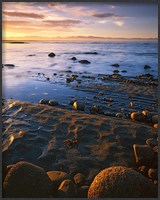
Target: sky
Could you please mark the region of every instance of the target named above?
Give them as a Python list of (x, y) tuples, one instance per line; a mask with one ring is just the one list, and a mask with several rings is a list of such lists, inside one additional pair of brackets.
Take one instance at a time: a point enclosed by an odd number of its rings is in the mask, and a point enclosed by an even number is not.
[(120, 2), (118, 3), (96, 2), (35, 2), (2, 2), (2, 35), (3, 39), (32, 39), (36, 40), (41, 39), (48, 40), (54, 38), (64, 38), (68, 37), (72, 38), (77, 37), (81, 38), (86, 37), (91, 38), (96, 37), (100, 37), (104, 38), (108, 37), (117, 38), (158, 38), (158, 4), (154, 3), (128, 3)]

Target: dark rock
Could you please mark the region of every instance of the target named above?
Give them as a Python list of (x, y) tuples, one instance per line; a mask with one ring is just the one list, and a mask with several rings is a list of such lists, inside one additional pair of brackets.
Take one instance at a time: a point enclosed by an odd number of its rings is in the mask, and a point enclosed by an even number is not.
[(27, 56), (31, 56), (29, 57), (34, 56), (35, 56), (35, 54), (30, 54)]
[(139, 169), (143, 175), (147, 177), (148, 175), (148, 173), (149, 167), (142, 165), (144, 166), (139, 167)]
[(151, 166), (152, 162), (154, 159), (154, 152), (152, 148), (150, 146), (146, 145), (138, 145), (134, 144), (133, 146), (135, 158), (136, 159), (136, 163), (139, 165), (142, 165)]
[(145, 117), (142, 113), (138, 112), (135, 112), (131, 113), (131, 119), (137, 121), (141, 122), (145, 122), (146, 118)]
[(51, 171), (47, 172), (47, 173), (49, 177), (52, 182), (54, 192), (57, 191), (62, 181), (64, 181), (64, 180), (69, 178), (69, 175), (67, 173), (60, 171)]
[(145, 69), (149, 69), (152, 68), (148, 65), (145, 65), (144, 68)]
[(114, 70), (113, 72), (115, 73), (119, 73), (119, 70)]
[(154, 147), (158, 145), (158, 141), (157, 140), (153, 138), (150, 138), (146, 140), (146, 144), (152, 146), (150, 147)]
[(158, 124), (158, 115), (153, 115), (152, 118), (152, 123), (154, 124)]
[(148, 177), (152, 179), (153, 180), (158, 180), (158, 170), (156, 169), (152, 169), (152, 168), (148, 170)]
[[(158, 154), (158, 145), (153, 147), (153, 151), (157, 154)], [(158, 141), (157, 140), (157, 142), (158, 142)]]
[(102, 107), (98, 105), (93, 105), (95, 106), (91, 107), (90, 112), (92, 114), (97, 114), (95, 113), (102, 114), (104, 113)]
[(75, 101), (73, 104), (73, 108), (77, 110), (84, 111), (85, 109), (85, 104), (86, 103), (82, 102)]
[(54, 100), (50, 100), (49, 103), (50, 106), (58, 106), (60, 104), (58, 102)]
[(99, 53), (95, 52), (84, 52), (84, 54), (92, 54), (97, 55)]
[(77, 58), (76, 57), (72, 57), (71, 60), (77, 60)]
[(63, 197), (69, 198), (72, 197), (72, 198), (76, 196), (76, 189), (75, 184), (69, 179), (67, 179), (63, 181), (60, 185), (58, 189), (59, 198), (60, 197), (64, 198)]
[(83, 185), (85, 181), (85, 176), (83, 174), (79, 173), (74, 176), (74, 181), (77, 187), (79, 187)]
[(3, 64), (2, 66), (4, 67), (13, 68), (16, 66), (13, 64)]
[(122, 70), (121, 72), (126, 73), (127, 71), (126, 70)]
[(87, 60), (80, 60), (79, 63), (84, 64), (89, 64), (91, 63)]
[(69, 83), (75, 81), (71, 78), (66, 78), (66, 82)]
[(121, 66), (119, 64), (115, 63), (115, 64), (110, 65), (116, 67), (117, 67)]
[(88, 190), (89, 190), (89, 186), (81, 186), (81, 187), (77, 189), (77, 193), (76, 197), (79, 198), (87, 198)]
[(42, 99), (38, 102), (41, 104), (49, 104), (49, 100)]
[(76, 80), (76, 79), (78, 76), (79, 75), (73, 74), (72, 75), (72, 79), (75, 80)]
[(41, 198), (46, 197), (47, 199), (50, 195), (52, 188), (52, 184), (48, 176), (44, 170), (44, 169), (38, 166), (28, 162), (18, 162), (10, 169), (3, 183), (3, 187), (7, 198)]
[(58, 74), (56, 73), (52, 74), (55, 76)]
[(54, 57), (56, 55), (52, 52), (47, 55), (50, 57)]
[(98, 94), (99, 96), (103, 96), (105, 94), (103, 92), (99, 92)]
[(105, 169), (100, 172), (94, 179), (91, 185), (90, 186), (88, 193), (88, 198), (150, 198), (157, 197), (158, 194), (156, 186), (145, 177), (138, 172), (130, 168), (119, 166), (114, 166)]

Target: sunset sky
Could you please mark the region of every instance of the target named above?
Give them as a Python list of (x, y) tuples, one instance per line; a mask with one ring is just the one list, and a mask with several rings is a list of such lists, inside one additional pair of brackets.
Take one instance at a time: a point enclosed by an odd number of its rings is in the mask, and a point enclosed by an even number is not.
[(122, 2), (116, 3), (98, 2), (100, 3), (92, 2), (67, 2), (63, 3), (43, 2), (7, 2), (2, 4), (2, 31), (3, 39), (37, 39), (41, 38), (45, 40), (46, 39), (50, 39), (56, 37), (64, 37), (87, 36), (102, 37), (125, 38), (158, 38), (158, 4), (148, 3), (126, 3)]

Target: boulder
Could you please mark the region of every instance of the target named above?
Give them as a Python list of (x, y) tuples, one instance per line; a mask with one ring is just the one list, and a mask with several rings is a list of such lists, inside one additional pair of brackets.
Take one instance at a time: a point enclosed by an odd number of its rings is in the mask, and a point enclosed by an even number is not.
[(55, 190), (57, 190), (60, 185), (62, 181), (69, 178), (69, 176), (66, 172), (60, 171), (48, 171), (47, 173), (49, 177), (52, 182), (53, 188)]
[(56, 55), (52, 52), (47, 55), (50, 57), (54, 57)]
[(77, 187), (79, 187), (83, 185), (85, 181), (85, 176), (83, 174), (79, 173), (74, 176), (74, 181)]
[(4, 183), (3, 181), (3, 186), (6, 198), (42, 198), (46, 197), (47, 199), (50, 195), (52, 190), (52, 183), (43, 168), (28, 162), (21, 161), (21, 162), (16, 163), (9, 171), (5, 178)]
[(58, 197), (64, 197), (68, 198), (73, 197), (71, 198), (75, 197), (76, 193), (76, 189), (75, 184), (69, 179), (67, 179), (63, 181), (60, 185), (58, 189)]
[(91, 63), (87, 60), (80, 60), (79, 63), (84, 64), (89, 64)]
[(157, 197), (158, 195), (157, 189), (155, 185), (144, 176), (138, 172), (130, 168), (125, 167), (121, 166), (113, 166), (103, 170), (96, 176), (91, 184), (89, 189), (88, 192), (88, 198), (150, 198)]
[(136, 163), (139, 165), (142, 165), (151, 166), (152, 162), (154, 159), (154, 152), (152, 148), (148, 145), (140, 145), (134, 144), (133, 146), (135, 158), (136, 159)]

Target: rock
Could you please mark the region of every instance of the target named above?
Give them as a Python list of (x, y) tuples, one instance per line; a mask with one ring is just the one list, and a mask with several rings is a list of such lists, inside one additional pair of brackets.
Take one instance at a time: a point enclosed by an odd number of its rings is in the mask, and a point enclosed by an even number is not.
[(60, 104), (58, 102), (54, 100), (50, 100), (49, 103), (50, 106), (58, 106)]
[(85, 103), (76, 101), (73, 103), (73, 108), (77, 110), (84, 111), (85, 109)]
[(47, 199), (50, 195), (52, 188), (52, 184), (48, 176), (44, 170), (44, 169), (38, 166), (28, 162), (21, 161), (21, 162), (16, 163), (9, 171), (4, 180), (3, 185), (4, 190), (6, 198), (41, 198), (46, 197)]
[(142, 165), (144, 166), (139, 167), (139, 169), (142, 173), (143, 175), (147, 177), (148, 175), (148, 173), (149, 167)]
[(77, 80), (76, 79), (78, 76), (79, 75), (73, 74), (72, 77), (73, 80)]
[(113, 70), (114, 73), (119, 73), (119, 70)]
[(49, 104), (49, 100), (42, 99), (38, 102), (41, 104)]
[(123, 118), (125, 117), (125, 115), (121, 113), (116, 113), (116, 117)]
[(34, 56), (35, 56), (35, 54), (30, 54), (27, 56), (31, 56), (29, 57)]
[(54, 57), (56, 55), (52, 52), (47, 55), (50, 57)]
[(103, 96), (104, 94), (101, 90), (98, 94), (99, 96)]
[(87, 60), (80, 60), (79, 63), (84, 64), (89, 64), (91, 63)]
[(66, 82), (69, 83), (75, 81), (71, 78), (66, 78)]
[(103, 114), (103, 108), (102, 110), (101, 106), (97, 105), (93, 105), (95, 106), (91, 107), (90, 112), (92, 114), (97, 114), (95, 113), (102, 114)]
[(157, 154), (158, 154), (158, 145), (153, 147), (153, 151)]
[(115, 63), (115, 64), (110, 65), (116, 67), (117, 67), (121, 66), (119, 64)]
[(138, 172), (130, 168), (119, 166), (112, 166), (101, 171), (94, 179), (90, 186), (88, 193), (88, 198), (150, 198), (157, 197), (157, 193), (156, 186), (151, 182), (144, 176)]
[(71, 60), (77, 60), (77, 58), (76, 57), (72, 57)]
[(67, 197), (65, 198), (73, 197), (71, 198), (75, 197), (76, 193), (76, 189), (75, 184), (69, 179), (67, 179), (63, 181), (60, 185), (58, 189), (59, 198), (60, 197)]
[(152, 162), (154, 158), (154, 154), (153, 150), (150, 146), (146, 145), (138, 145), (134, 144), (133, 146), (135, 158), (136, 159), (136, 163), (139, 165), (142, 165), (151, 166)]
[(154, 124), (158, 124), (158, 115), (154, 115), (153, 117), (152, 115), (152, 123)]
[(84, 52), (84, 54), (92, 54), (97, 55), (99, 53), (95, 52)]
[(159, 170), (155, 169), (150, 168), (148, 171), (148, 177), (152, 179), (153, 180), (158, 180), (158, 171)]
[(81, 80), (79, 80), (81, 79), (77, 80), (78, 84), (81, 84)]
[(89, 186), (82, 186), (77, 189), (77, 193), (76, 197), (79, 198), (87, 198), (88, 190), (89, 190)]
[(132, 113), (131, 114), (131, 119), (137, 121), (141, 122), (145, 122), (145, 117), (142, 113), (138, 112), (134, 112)]
[(156, 129), (158, 129), (158, 123), (156, 124), (155, 124), (152, 126)]
[(64, 180), (69, 178), (69, 175), (66, 173), (62, 171), (51, 171), (47, 172), (47, 173), (52, 183), (54, 191), (56, 191), (59, 187), (62, 181), (64, 181)]
[(154, 147), (158, 145), (158, 141), (157, 140), (153, 138), (150, 138), (146, 140), (146, 144), (152, 146), (150, 147)]
[(85, 176), (83, 174), (79, 173), (74, 176), (74, 181), (77, 187), (79, 187), (83, 185), (85, 181)]
[(126, 73), (127, 71), (126, 70), (122, 70), (121, 72)]
[(5, 65), (1, 65), (9, 68), (14, 68), (16, 66), (13, 64), (3, 64)]
[(58, 74), (56, 73), (52, 74), (55, 76)]
[(146, 120), (146, 121), (151, 122), (152, 120), (152, 114), (145, 110), (141, 112), (143, 113), (142, 114), (145, 116)]
[(149, 69), (152, 68), (148, 65), (145, 65), (144, 68), (145, 69)]

